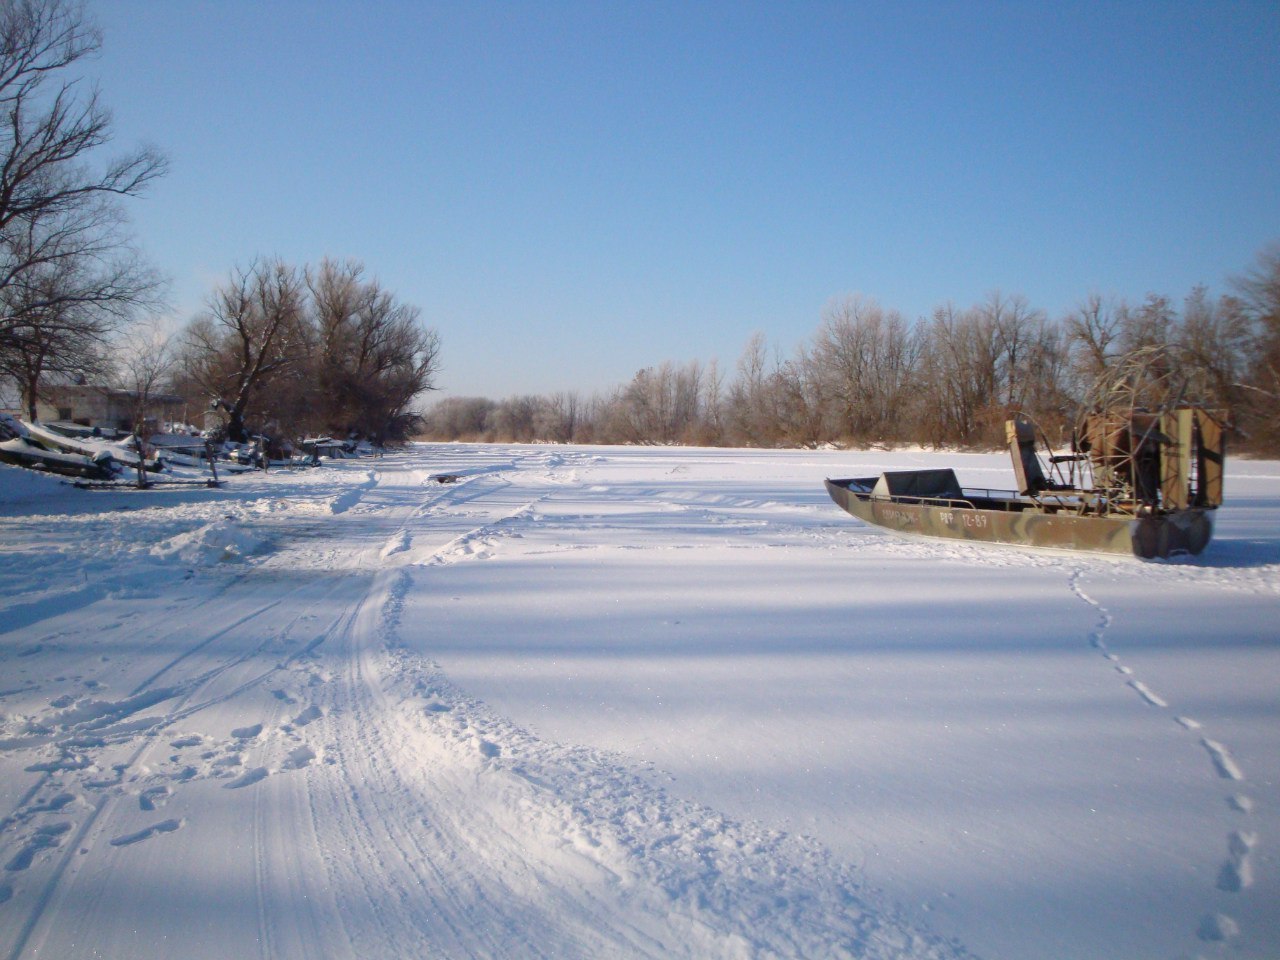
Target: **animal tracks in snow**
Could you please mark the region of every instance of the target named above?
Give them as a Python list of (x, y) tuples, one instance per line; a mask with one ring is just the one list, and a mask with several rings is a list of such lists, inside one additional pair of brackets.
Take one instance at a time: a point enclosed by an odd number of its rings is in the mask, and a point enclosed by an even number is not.
[(1163, 708), (1167, 707), (1168, 703), (1163, 699), (1152, 691), (1145, 683), (1137, 680), (1129, 680), (1129, 686), (1133, 688), (1145, 702), (1152, 706)]
[[(1089, 635), (1089, 642), (1114, 668), (1132, 690), (1149, 706), (1160, 709), (1170, 708), (1169, 702), (1136, 676), (1107, 645), (1105, 636), (1114, 619), (1104, 606), (1088, 594), (1081, 585), (1082, 568), (1075, 568), (1069, 581), (1072, 592), (1097, 612), (1098, 621)], [(1237, 828), (1227, 837), (1227, 856), (1217, 874), (1215, 890), (1229, 894), (1240, 894), (1254, 884), (1252, 852), (1258, 840), (1256, 832)], [(1207, 753), (1212, 770), (1217, 777), (1237, 784), (1246, 781), (1245, 773), (1226, 745), (1200, 733), (1204, 726), (1199, 720), (1183, 715), (1175, 715), (1172, 719), (1181, 729), (1199, 735), (1199, 744)], [(1217, 943), (1230, 940), (1240, 935), (1239, 922), (1228, 913), (1214, 909), (1203, 915), (1195, 931), (1198, 940)], [(1246, 817), (1253, 812), (1253, 800), (1245, 794), (1235, 793), (1226, 798), (1227, 805), (1234, 812)]]
[[(1083, 571), (1078, 567), (1072, 573), (1069, 580), (1070, 587), (1073, 593), (1097, 612), (1099, 619), (1089, 635), (1090, 645), (1112, 664), (1117, 674), (1124, 678), (1127, 686), (1133, 690), (1143, 702), (1150, 706), (1163, 709), (1169, 707), (1168, 701), (1143, 681), (1137, 678), (1132, 668), (1121, 662), (1120, 657), (1108, 648), (1105, 636), (1113, 621), (1112, 616), (1102, 604), (1086, 593), (1080, 583)], [(1200, 723), (1190, 718), (1179, 716), (1174, 721), (1186, 729), (1199, 729)]]
[(1223, 778), (1235, 781), (1244, 780), (1244, 775), (1228, 749), (1224, 745), (1208, 738), (1202, 738), (1201, 743), (1209, 754), (1214, 768), (1218, 775)]
[(1221, 868), (1217, 884), (1219, 889), (1229, 892), (1238, 892), (1252, 885), (1253, 881), (1250, 853), (1257, 841), (1256, 834), (1239, 831), (1233, 831), (1228, 838), (1228, 858)]

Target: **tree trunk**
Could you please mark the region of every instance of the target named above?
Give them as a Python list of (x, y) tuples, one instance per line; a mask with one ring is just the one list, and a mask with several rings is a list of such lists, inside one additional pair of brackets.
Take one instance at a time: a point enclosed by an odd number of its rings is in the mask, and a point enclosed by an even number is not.
[(234, 407), (228, 410), (227, 439), (235, 443), (248, 443), (249, 437), (244, 422), (243, 411)]

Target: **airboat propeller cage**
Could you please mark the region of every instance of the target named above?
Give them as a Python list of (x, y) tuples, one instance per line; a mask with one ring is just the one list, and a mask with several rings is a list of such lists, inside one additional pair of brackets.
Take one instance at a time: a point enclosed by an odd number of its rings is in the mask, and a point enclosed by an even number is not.
[(1048, 446), (1032, 420), (1022, 415), (1005, 423), (1019, 494), (1035, 498), (1073, 496), (1089, 502), (1097, 512), (1138, 515), (1220, 506), (1223, 492), (1224, 436), (1221, 413), (1188, 406), (1160, 413), (1094, 413), (1082, 417), (1071, 455), (1047, 455), (1049, 469), (1047, 473), (1036, 450), (1037, 440)]
[(1159, 414), (1135, 414), (1130, 417), (1096, 414), (1085, 417), (1084, 441), (1092, 465), (1095, 487), (1122, 496), (1126, 494), (1143, 504), (1165, 510), (1177, 510), (1192, 507), (1217, 507), (1222, 503), (1224, 442), (1221, 413), (1186, 407)]

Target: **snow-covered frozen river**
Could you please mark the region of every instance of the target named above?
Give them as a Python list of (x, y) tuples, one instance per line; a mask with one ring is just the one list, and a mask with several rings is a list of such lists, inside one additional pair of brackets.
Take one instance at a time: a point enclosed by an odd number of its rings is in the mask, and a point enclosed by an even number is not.
[(421, 444), (400, 455), (233, 478), (223, 489), (87, 492), (0, 465), (0, 957), (702, 957), (1275, 958), (1280, 946), (1280, 463), (1232, 460), (1214, 542), (1199, 559), (1164, 563), (901, 538), (853, 520), (828, 501), (822, 479), (919, 466), (954, 466), (966, 486), (1008, 487), (1007, 458), (997, 455)]

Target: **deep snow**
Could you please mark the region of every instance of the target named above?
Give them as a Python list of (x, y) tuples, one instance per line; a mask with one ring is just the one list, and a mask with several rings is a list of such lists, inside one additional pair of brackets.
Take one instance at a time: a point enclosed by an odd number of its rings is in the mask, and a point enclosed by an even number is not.
[(1215, 541), (1199, 560), (1162, 563), (901, 538), (855, 522), (827, 500), (821, 479), (920, 465), (954, 465), (968, 486), (1008, 486), (1004, 456), (424, 444), (398, 455), (232, 479), (223, 489), (86, 492), (0, 465), (0, 957), (736, 956), (1262, 958), (1280, 954), (1280, 878), (1274, 850), (1280, 822), (1280, 463), (1232, 461)]

